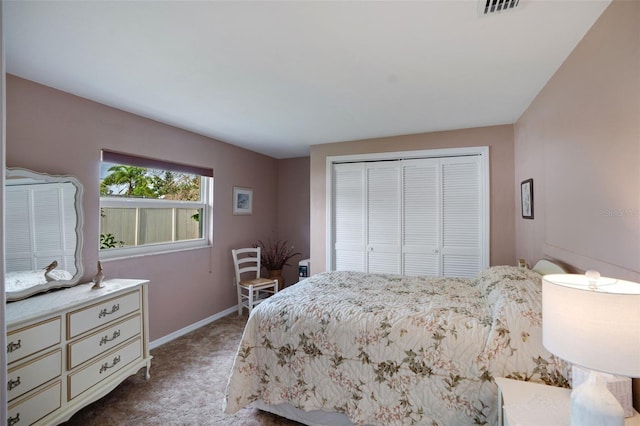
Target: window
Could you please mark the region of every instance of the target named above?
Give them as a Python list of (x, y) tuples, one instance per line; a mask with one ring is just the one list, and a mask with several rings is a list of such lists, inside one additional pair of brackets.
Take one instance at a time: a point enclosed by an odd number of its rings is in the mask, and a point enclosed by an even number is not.
[(106, 259), (141, 254), (156, 253), (209, 245), (211, 237), (212, 170), (139, 157), (103, 150), (100, 175), (100, 259)]

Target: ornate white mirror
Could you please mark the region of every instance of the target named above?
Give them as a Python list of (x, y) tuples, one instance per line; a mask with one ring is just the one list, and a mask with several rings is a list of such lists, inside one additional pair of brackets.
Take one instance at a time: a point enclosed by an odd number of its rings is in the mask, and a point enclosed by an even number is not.
[(40, 292), (47, 291), (54, 288), (73, 286), (81, 279), (83, 271), (81, 254), (82, 250), (82, 187), (78, 180), (71, 176), (54, 176), (17, 168), (8, 168), (6, 173), (5, 192), (5, 289), (7, 301), (19, 300)]

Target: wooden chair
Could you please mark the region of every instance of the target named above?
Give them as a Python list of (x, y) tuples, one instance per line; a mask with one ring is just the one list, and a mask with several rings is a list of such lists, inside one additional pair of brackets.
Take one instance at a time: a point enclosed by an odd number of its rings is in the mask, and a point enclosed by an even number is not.
[(232, 254), (234, 263), (235, 275), (235, 283), (237, 288), (238, 302), (238, 315), (241, 316), (243, 307), (247, 307), (249, 315), (254, 307), (270, 296), (278, 292), (278, 281), (260, 277), (261, 265), (261, 247), (251, 248), (233, 249)]

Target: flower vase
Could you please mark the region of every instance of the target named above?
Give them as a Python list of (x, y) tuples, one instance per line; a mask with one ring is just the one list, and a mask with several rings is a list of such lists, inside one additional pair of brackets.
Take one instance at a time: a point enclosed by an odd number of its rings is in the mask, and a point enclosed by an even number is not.
[(276, 270), (268, 270), (268, 278), (277, 280), (278, 282), (278, 291), (282, 290), (284, 287), (284, 279), (282, 276), (282, 271), (283, 270), (280, 269)]

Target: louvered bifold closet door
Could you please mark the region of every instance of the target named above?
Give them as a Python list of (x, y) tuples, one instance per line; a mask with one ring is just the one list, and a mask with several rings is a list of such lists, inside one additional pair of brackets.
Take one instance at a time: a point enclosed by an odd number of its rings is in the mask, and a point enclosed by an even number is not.
[(400, 243), (401, 233), (401, 169), (398, 161), (382, 162), (367, 163), (367, 261), (366, 270), (371, 273), (401, 273), (401, 247)]
[(332, 192), (333, 212), (332, 225), (334, 248), (333, 270), (365, 271), (365, 221), (366, 217), (365, 206), (365, 168), (364, 163), (333, 164)]
[(6, 272), (27, 271), (37, 269), (33, 263), (34, 255), (32, 227), (33, 222), (30, 192), (21, 188), (25, 186), (7, 186), (5, 189), (6, 205), (12, 205), (11, 209), (6, 209), (5, 214), (5, 244), (7, 249), (5, 254)]
[(403, 242), (402, 251), (403, 273), (407, 275), (441, 276), (440, 247), (440, 221), (440, 176), (438, 159), (420, 159), (402, 161), (403, 183), (403, 230), (402, 234)]
[[(34, 240), (36, 269), (44, 268), (54, 260), (58, 261), (58, 269), (75, 272), (74, 258), (76, 238), (75, 229), (68, 230), (69, 223), (65, 221), (65, 209), (75, 209), (74, 200), (75, 189), (71, 184), (58, 183), (54, 184), (37, 185), (32, 194), (33, 200), (33, 216), (35, 221)], [(70, 238), (72, 238), (73, 248), (70, 248)], [(59, 253), (63, 253), (62, 258)]]
[(482, 267), (482, 226), (484, 218), (482, 214), (481, 193), (480, 164), (478, 156), (441, 158), (442, 188), (442, 213), (443, 217), (442, 234), (442, 275), (446, 277), (474, 277)]
[[(61, 183), (42, 184), (11, 186), (7, 186), (7, 195), (16, 205), (7, 213), (6, 224), (7, 233), (6, 240), (7, 245), (18, 250), (11, 250), (12, 256), (7, 259), (7, 271), (21, 271), (42, 269), (54, 260), (58, 261), (58, 269), (63, 269), (75, 273), (75, 250), (76, 234), (75, 225), (65, 220), (65, 209), (75, 209), (75, 189), (72, 184)], [(65, 254), (60, 258), (60, 252)]]

